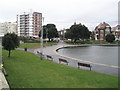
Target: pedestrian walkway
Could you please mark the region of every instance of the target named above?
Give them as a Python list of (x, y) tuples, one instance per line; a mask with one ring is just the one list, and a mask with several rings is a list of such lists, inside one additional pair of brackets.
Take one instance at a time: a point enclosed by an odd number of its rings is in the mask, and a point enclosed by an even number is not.
[[(47, 59), (46, 55), (47, 56), (48, 55), (52, 57), (53, 58), (53, 62), (59, 63), (59, 59), (61, 59), (59, 58), (67, 60), (69, 63), (68, 65), (75, 68), (78, 68), (78, 62), (86, 63), (91, 65), (92, 67), (92, 71), (97, 72), (108, 74), (118, 76), (118, 69), (120, 69), (116, 66), (115, 66), (104, 64), (92, 62), (85, 60), (81, 60), (76, 58), (70, 57), (63, 55), (59, 54), (56, 50), (64, 47), (77, 46), (79, 46), (77, 45), (71, 45), (67, 44), (62, 41), (60, 41), (57, 45), (44, 47), (42, 50), (43, 51), (42, 55), (43, 54), (45, 59)], [(41, 48), (36, 48), (38, 49), (27, 49), (27, 51), (32, 53), (37, 54), (35, 55), (41, 56), (40, 52), (41, 54)], [(82, 69), (87, 70), (89, 70), (89, 68), (83, 67), (82, 68)], [(78, 45), (80, 46), (85, 46), (87, 45)], [(23, 50), (25, 49), (18, 48), (18, 49)], [(38, 54), (39, 51), (39, 55)]]
[[(92, 71), (97, 72), (108, 74), (118, 76), (118, 67), (114, 66), (111, 66), (106, 64), (94, 63), (86, 60), (82, 60), (70, 57), (63, 55), (61, 55), (55, 51), (59, 48), (60, 48), (72, 46), (78, 46), (78, 45), (69, 45), (63, 42), (59, 42), (58, 44), (54, 46), (44, 47), (43, 50), (43, 54), (46, 55), (44, 56), (49, 55), (53, 57), (53, 61), (57, 63), (59, 63), (59, 58), (61, 58), (67, 60), (69, 62), (69, 66), (73, 67), (78, 68), (78, 62), (82, 62), (87, 63), (92, 65)], [(37, 49), (36, 50), (35, 48), (34, 53), (37, 54), (37, 51), (41, 52), (41, 49), (39, 48)], [(85, 68), (83, 67), (84, 70), (89, 70), (89, 68)], [(80, 45), (79, 46), (83, 46), (84, 45)], [(30, 51), (32, 51), (31, 49)]]

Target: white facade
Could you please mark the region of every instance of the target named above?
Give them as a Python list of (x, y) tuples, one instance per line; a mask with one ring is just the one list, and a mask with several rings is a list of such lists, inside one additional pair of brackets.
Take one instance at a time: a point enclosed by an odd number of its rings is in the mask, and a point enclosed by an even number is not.
[(18, 35), (18, 36), (29, 37), (36, 37), (37, 39), (40, 29), (41, 31), (42, 21), (42, 13), (34, 12), (32, 12), (26, 13), (25, 12), (19, 15), (17, 15), (17, 19), (18, 31), (17, 29), (18, 33), (17, 31)]
[(4, 23), (0, 23), (0, 35), (3, 35), (7, 33), (14, 33), (12, 32), (16, 33), (16, 30), (17, 26), (16, 25), (18, 24), (10, 22), (6, 22)]
[(23, 14), (17, 15), (17, 17), (18, 21), (17, 19), (18, 25), (18, 36), (33, 36), (32, 33), (33, 32), (32, 25), (32, 17), (30, 13), (25, 13)]

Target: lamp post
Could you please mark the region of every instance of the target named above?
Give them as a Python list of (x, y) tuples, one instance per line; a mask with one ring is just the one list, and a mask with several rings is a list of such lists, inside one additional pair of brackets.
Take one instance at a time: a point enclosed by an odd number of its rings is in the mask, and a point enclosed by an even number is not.
[(48, 30), (46, 27), (46, 43), (47, 45), (47, 40), (48, 36), (47, 38)]
[(44, 17), (42, 17), (43, 22), (41, 30), (41, 58), (42, 60), (43, 52), (43, 29), (44, 21)]
[(3, 35), (0, 35), (0, 71), (3, 67), (1, 66), (3, 66), (2, 61), (2, 39)]

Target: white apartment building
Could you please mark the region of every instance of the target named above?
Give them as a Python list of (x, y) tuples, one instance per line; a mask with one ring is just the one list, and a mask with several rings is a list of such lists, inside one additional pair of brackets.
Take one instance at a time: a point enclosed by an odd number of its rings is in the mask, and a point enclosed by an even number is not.
[(18, 26), (17, 30), (18, 32), (17, 31), (18, 35), (19, 36), (25, 37), (38, 38), (39, 32), (41, 30), (42, 26), (42, 13), (37, 12), (33, 12), (27, 13), (25, 12), (19, 15), (17, 15), (17, 26)]
[(17, 25), (14, 21), (14, 23), (12, 22), (7, 22), (3, 23), (0, 23), (0, 35), (3, 35), (7, 33), (14, 33), (12, 32), (16, 33)]

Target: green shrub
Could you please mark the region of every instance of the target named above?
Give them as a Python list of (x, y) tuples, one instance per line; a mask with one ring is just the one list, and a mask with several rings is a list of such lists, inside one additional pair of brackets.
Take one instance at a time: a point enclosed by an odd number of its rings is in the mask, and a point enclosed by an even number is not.
[(112, 34), (107, 34), (105, 38), (107, 42), (111, 43), (115, 40), (115, 36)]

